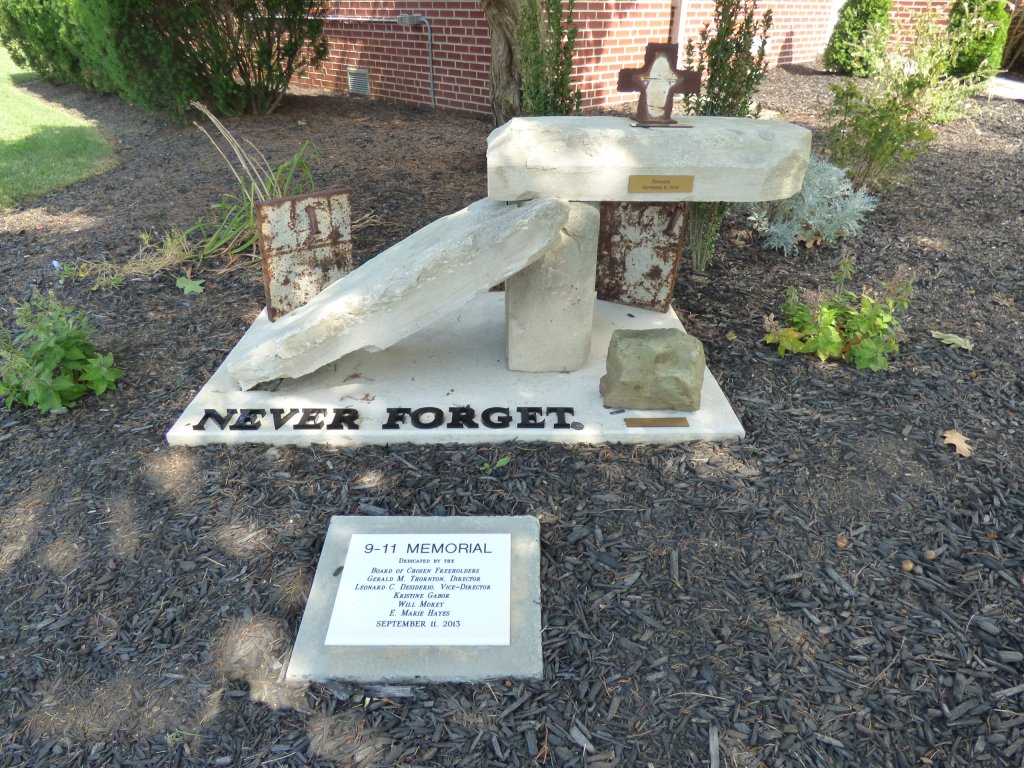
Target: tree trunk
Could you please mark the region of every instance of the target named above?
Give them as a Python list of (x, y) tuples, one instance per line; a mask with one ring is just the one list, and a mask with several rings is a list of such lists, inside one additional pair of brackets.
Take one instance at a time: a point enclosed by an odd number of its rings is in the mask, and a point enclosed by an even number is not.
[(495, 125), (500, 125), (521, 113), (521, 82), (516, 45), (516, 30), (519, 7), (524, 0), (480, 0), (490, 32), (492, 53), (491, 62), (491, 102)]

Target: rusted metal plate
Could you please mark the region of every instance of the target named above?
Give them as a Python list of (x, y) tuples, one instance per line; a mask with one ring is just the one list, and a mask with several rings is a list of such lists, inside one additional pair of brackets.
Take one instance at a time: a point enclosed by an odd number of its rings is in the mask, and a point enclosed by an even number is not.
[(625, 68), (619, 71), (617, 90), (621, 92), (635, 92), (639, 94), (636, 122), (638, 126), (656, 126), (676, 123), (671, 117), (675, 95), (700, 93), (701, 75), (698, 71), (677, 69), (678, 44), (647, 43), (644, 64), (638, 68)]
[(597, 294), (599, 299), (657, 311), (666, 311), (669, 307), (682, 254), (687, 218), (686, 206), (676, 203), (629, 203), (603, 202), (601, 206), (601, 220), (597, 270)]
[(332, 189), (256, 203), (256, 211), (268, 314), (271, 321), (305, 304), (329, 284), (352, 270), (351, 218), (350, 191), (346, 189)]

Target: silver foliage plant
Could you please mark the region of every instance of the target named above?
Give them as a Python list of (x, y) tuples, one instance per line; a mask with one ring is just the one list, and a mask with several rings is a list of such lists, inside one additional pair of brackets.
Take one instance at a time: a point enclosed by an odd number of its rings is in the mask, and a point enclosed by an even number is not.
[(801, 242), (811, 247), (820, 243), (833, 244), (841, 237), (851, 236), (858, 232), (865, 215), (876, 208), (876, 198), (861, 189), (855, 189), (844, 170), (812, 154), (808, 166), (801, 191), (789, 199), (751, 205), (749, 220), (760, 234), (765, 247), (782, 251), (788, 256), (793, 254)]

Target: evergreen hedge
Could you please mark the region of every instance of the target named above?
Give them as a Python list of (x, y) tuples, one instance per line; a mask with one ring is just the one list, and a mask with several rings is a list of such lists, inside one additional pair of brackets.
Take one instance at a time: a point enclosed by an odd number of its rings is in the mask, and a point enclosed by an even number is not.
[(27, 67), (56, 82), (82, 83), (81, 63), (77, 50), (77, 23), (74, 11), (76, 0), (0, 0), (0, 41), (9, 52), (13, 61), (20, 67)]
[(26, 64), (50, 79), (76, 83), (101, 92), (113, 92), (149, 110), (164, 109), (183, 114), (191, 100), (202, 102), (223, 113), (268, 113), (277, 106), (294, 74), (323, 60), (328, 50), (323, 36), (322, 5), (316, 0), (53, 0), (0, 0), (0, 41), (11, 50), (17, 64)]
[(1003, 0), (960, 0), (951, 7), (949, 19), (950, 32), (962, 31), (969, 41), (950, 68), (950, 74), (960, 77), (972, 74), (985, 69), (997, 70), (1002, 62), (1003, 52), (1007, 39), (1011, 16)]
[(871, 76), (872, 63), (858, 54), (869, 28), (876, 26), (886, 30), (892, 28), (889, 17), (891, 10), (891, 0), (847, 0), (840, 11), (838, 20), (824, 52), (823, 63), (827, 69), (844, 74), (862, 77)]

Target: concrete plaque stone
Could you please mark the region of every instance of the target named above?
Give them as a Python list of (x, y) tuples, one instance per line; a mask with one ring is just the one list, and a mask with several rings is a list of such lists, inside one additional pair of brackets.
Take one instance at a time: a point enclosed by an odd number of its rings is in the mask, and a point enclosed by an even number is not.
[(509, 645), (510, 639), (510, 533), (453, 534), (435, 533), (431, 534), (353, 534), (325, 641), (327, 645)]
[[(463, 682), (510, 678), (539, 679), (543, 676), (541, 642), (539, 522), (532, 516), (504, 517), (360, 517), (334, 516), (330, 523), (286, 675), (290, 681), (345, 682), (368, 684)], [(357, 590), (373, 595), (364, 611), (374, 626), (364, 632), (365, 644), (333, 645), (342, 624), (361, 618), (347, 611), (345, 593), (339, 589), (346, 573), (355, 574), (353, 584), (374, 585), (429, 585), (408, 593), (425, 595), (420, 598), (399, 598), (393, 589)], [(440, 644), (446, 630), (454, 641), (465, 627), (443, 627), (443, 621), (478, 623), (497, 619), (504, 611), (507, 629), (481, 631), (480, 639), (493, 644)], [(486, 585), (492, 590), (458, 588), (460, 592), (485, 594), (494, 605), (480, 608), (481, 617), (466, 617), (469, 604), (455, 594), (454, 585)], [(401, 602), (414, 602), (424, 616), (401, 617)], [(423, 622), (429, 626), (375, 626), (393, 621)], [(395, 577), (395, 582), (370, 582), (368, 576)], [(429, 610), (450, 612), (452, 617), (428, 616)], [(493, 643), (495, 636), (507, 632), (507, 643)], [(443, 581), (415, 582), (410, 579), (414, 575)], [(395, 573), (371, 573), (373, 568), (391, 568)], [(421, 602), (443, 602), (443, 607), (419, 606)], [(500, 552), (507, 551), (507, 566), (499, 564)], [(479, 568), (480, 574), (446, 572)], [(425, 563), (402, 563), (398, 560), (429, 560)], [(413, 569), (430, 569), (430, 573), (412, 574)], [(503, 588), (501, 574), (507, 573), (507, 586)], [(459, 581), (455, 578), (477, 578), (481, 581)], [(449, 598), (427, 598), (432, 592)], [(446, 590), (430, 589), (444, 583)], [(482, 564), (494, 557), (493, 566)], [(407, 549), (418, 544), (418, 552)]]
[[(166, 436), (171, 445), (193, 445), (254, 443), (295, 445), (328, 444), (348, 446), (412, 442), (421, 444), (454, 443), (492, 444), (508, 441), (582, 443), (620, 442), (639, 443), (676, 443), (694, 440), (726, 440), (744, 437), (744, 429), (712, 374), (705, 368), (700, 411), (687, 414), (689, 427), (676, 429), (629, 428), (622, 419), (632, 416), (677, 416), (675, 412), (633, 414), (603, 407), (598, 382), (606, 371), (606, 358), (611, 336), (616, 329), (683, 329), (674, 311), (658, 312), (601, 301), (595, 303), (591, 352), (585, 365), (576, 371), (538, 373), (509, 371), (504, 348), (506, 329), (504, 296), (493, 291), (478, 296), (463, 309), (381, 352), (359, 351), (308, 376), (282, 381), (271, 389), (242, 391), (228, 372), (234, 355), (248, 344), (244, 338), (186, 408)], [(270, 325), (265, 315), (257, 319), (251, 333)]]

